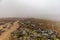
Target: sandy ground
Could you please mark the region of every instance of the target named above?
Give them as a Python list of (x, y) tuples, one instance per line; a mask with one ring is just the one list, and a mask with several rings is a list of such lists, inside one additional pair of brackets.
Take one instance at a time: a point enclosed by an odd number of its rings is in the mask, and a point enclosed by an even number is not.
[[(18, 21), (14, 22), (14, 23), (11, 28), (12, 29), (5, 29), (6, 31), (0, 36), (0, 40), (8, 40), (8, 38), (11, 32), (15, 30), (19, 27)], [(17, 28), (17, 26), (18, 26), (18, 27)]]

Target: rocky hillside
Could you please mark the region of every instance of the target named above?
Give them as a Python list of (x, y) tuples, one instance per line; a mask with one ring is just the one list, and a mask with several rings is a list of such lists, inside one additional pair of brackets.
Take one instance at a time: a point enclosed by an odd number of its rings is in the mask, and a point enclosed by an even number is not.
[(45, 20), (40, 19), (28, 18), (3, 18), (5, 19), (0, 19), (0, 40), (60, 40), (60, 27), (56, 27), (59, 25), (56, 25), (56, 22)]

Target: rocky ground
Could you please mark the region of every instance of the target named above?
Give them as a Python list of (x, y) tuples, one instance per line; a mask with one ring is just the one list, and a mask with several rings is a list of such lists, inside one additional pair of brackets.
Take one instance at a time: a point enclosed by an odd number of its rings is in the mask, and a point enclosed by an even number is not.
[(0, 40), (60, 40), (60, 31), (58, 27), (57, 28), (56, 23), (51, 21), (39, 19), (29, 18), (6, 18), (4, 19), (0, 19)]

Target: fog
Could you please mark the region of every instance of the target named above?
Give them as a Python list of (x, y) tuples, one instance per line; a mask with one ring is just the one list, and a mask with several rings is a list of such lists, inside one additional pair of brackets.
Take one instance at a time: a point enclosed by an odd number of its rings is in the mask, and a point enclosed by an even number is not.
[(8, 17), (25, 17), (32, 18), (30, 17), (34, 18), (47, 19), (58, 21), (60, 21), (60, 0), (0, 0), (0, 18), (5, 17), (5, 18)]

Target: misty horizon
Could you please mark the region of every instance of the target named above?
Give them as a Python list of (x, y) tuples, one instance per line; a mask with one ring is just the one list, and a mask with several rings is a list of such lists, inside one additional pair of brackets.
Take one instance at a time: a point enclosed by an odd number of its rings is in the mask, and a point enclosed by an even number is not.
[(58, 0), (0, 0), (0, 18), (6, 17), (4, 18), (9, 17), (21, 17), (19, 18), (23, 17), (32, 18), (37, 18), (48, 19), (53, 20), (60, 21), (59, 17), (60, 19), (60, 10), (59, 12), (60, 8), (60, 1)]

